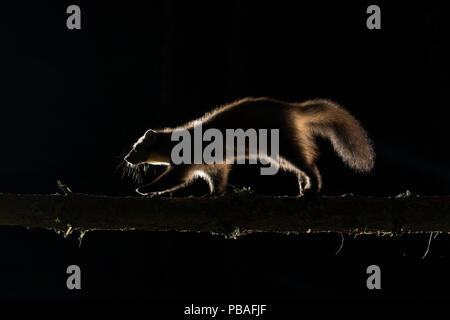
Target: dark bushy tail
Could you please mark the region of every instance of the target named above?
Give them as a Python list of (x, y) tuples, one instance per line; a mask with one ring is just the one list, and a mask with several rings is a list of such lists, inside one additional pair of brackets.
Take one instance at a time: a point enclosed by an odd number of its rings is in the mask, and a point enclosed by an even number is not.
[(331, 101), (323, 99), (316, 99), (299, 104), (299, 115), (300, 127), (309, 127), (313, 135), (318, 135), (329, 139), (335, 150), (346, 164), (350, 167), (359, 172), (370, 172), (374, 166), (375, 155), (372, 144), (365, 131), (357, 119), (356, 119), (346, 110), (337, 104)]

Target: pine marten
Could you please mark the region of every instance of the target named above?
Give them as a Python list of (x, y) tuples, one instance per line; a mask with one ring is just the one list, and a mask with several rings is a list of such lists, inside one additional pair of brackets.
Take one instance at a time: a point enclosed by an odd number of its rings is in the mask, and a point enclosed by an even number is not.
[(171, 158), (171, 150), (178, 143), (170, 138), (175, 130), (185, 129), (193, 133), (195, 124), (201, 124), (203, 129), (214, 128), (223, 132), (229, 128), (246, 130), (252, 128), (257, 130), (262, 128), (271, 129), (275, 128), (279, 129), (279, 168), (292, 172), (298, 177), (300, 193), (315, 194), (320, 191), (322, 183), (321, 176), (315, 162), (318, 154), (315, 138), (319, 136), (330, 140), (336, 152), (349, 167), (359, 172), (370, 172), (373, 168), (375, 155), (370, 141), (365, 131), (357, 120), (347, 111), (337, 104), (329, 100), (321, 99), (310, 100), (298, 103), (285, 102), (270, 98), (252, 98), (248, 97), (218, 108), (198, 119), (176, 128), (167, 128), (159, 130), (147, 130), (143, 136), (134, 144), (132, 149), (124, 159), (129, 168), (137, 168), (141, 165), (162, 163), (168, 166), (167, 170), (152, 182), (136, 189), (140, 195), (158, 195), (173, 191), (187, 185), (198, 177), (204, 178), (208, 183), (212, 195), (222, 195), (226, 191), (228, 176), (232, 166), (228, 160), (223, 163), (174, 164)]

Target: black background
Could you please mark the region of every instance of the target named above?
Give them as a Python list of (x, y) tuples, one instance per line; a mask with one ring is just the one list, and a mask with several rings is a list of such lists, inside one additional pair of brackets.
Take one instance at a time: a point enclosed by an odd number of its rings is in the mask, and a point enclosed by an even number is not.
[[(443, 33), (445, 11), (435, 4), (423, 1), (378, 2), (382, 12), (382, 30), (368, 30), (366, 9), (372, 2), (351, 3), (324, 1), (285, 3), (281, 2), (213, 1), (202, 3), (175, 1), (123, 2), (116, 4), (105, 1), (77, 1), (82, 13), (82, 30), (68, 30), (66, 8), (72, 3), (61, 1), (21, 1), (1, 4), (0, 103), (0, 193), (55, 193), (58, 178), (77, 192), (113, 195), (132, 195), (136, 185), (115, 169), (132, 144), (146, 129), (177, 125), (199, 116), (216, 106), (247, 96), (268, 96), (290, 101), (301, 101), (312, 98), (329, 98), (342, 104), (361, 121), (374, 142), (377, 158), (374, 173), (360, 176), (345, 168), (327, 143), (320, 142), (322, 154), (319, 163), (324, 182), (323, 193), (331, 195), (346, 193), (381, 195), (393, 195), (409, 190), (415, 194), (449, 194), (450, 186), (448, 107), (443, 103), (449, 73), (444, 69), (443, 42), (449, 36)], [(75, 235), (65, 239), (49, 231), (0, 228), (0, 298), (65, 298), (78, 297), (117, 298), (272, 297), (358, 297), (445, 296), (445, 268), (449, 267), (447, 238), (441, 235), (437, 237), (427, 259), (421, 259), (428, 241), (428, 235), (387, 238), (366, 237), (346, 239), (343, 250), (335, 256), (341, 241), (340, 235), (253, 235), (234, 241), (203, 234), (94, 232), (87, 235), (80, 249)], [(257, 168), (242, 166), (232, 172), (230, 183), (239, 186), (249, 186), (259, 194), (297, 194), (296, 178), (282, 173), (274, 177), (259, 177)], [(365, 286), (365, 267), (376, 263), (385, 269), (382, 292), (369, 292)], [(65, 268), (70, 264), (80, 264), (85, 275), (81, 293), (65, 290)], [(207, 187), (200, 180), (190, 192)]]

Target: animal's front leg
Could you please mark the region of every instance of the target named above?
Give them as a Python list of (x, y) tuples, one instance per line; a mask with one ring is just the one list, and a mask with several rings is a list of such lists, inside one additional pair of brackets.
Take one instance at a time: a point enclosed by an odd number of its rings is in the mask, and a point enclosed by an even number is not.
[(157, 178), (152, 182), (146, 185), (140, 187), (136, 189), (136, 192), (142, 195), (147, 196), (154, 196), (171, 191), (182, 185), (186, 183), (187, 173), (187, 168), (181, 165), (179, 166), (170, 166), (162, 175)]

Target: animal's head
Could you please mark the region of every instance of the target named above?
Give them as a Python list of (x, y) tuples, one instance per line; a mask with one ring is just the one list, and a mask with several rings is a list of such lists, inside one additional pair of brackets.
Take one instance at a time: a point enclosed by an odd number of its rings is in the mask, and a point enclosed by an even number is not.
[(127, 155), (124, 159), (128, 164), (137, 165), (145, 163), (153, 163), (170, 162), (170, 154), (168, 158), (164, 150), (164, 142), (161, 138), (162, 133), (150, 129), (146, 131), (144, 135), (138, 139), (138, 141), (134, 144), (132, 149)]

